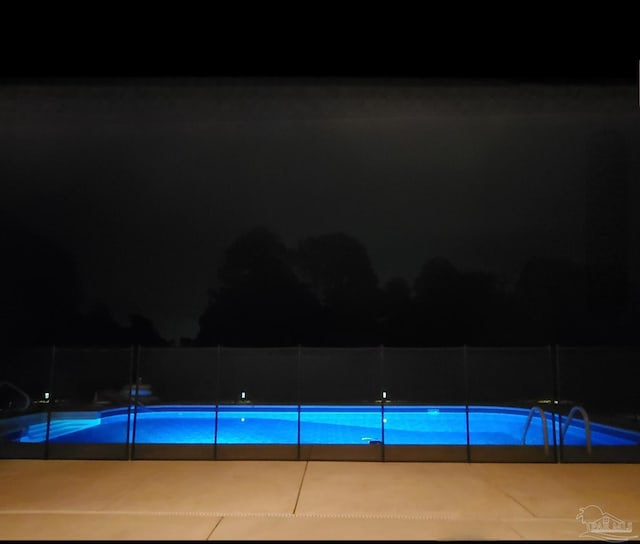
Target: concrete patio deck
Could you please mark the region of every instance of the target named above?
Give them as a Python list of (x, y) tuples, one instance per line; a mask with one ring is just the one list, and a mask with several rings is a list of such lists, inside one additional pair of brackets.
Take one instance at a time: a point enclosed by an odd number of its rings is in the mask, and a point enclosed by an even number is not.
[[(618, 539), (640, 539), (640, 464), (528, 464), (259, 461), (128, 461), (0, 460), (0, 539), (11, 540), (387, 540), (592, 540), (600, 534), (590, 533), (584, 519), (575, 519), (581, 507), (593, 505), (623, 521), (632, 532), (614, 534)], [(584, 517), (594, 516), (591, 508)]]

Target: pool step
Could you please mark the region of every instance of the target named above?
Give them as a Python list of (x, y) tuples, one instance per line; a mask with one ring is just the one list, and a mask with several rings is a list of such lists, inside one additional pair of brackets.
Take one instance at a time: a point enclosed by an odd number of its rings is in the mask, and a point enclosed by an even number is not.
[[(49, 434), (49, 438), (52, 439), (100, 424), (100, 419), (64, 419), (51, 421)], [(27, 434), (20, 438), (20, 442), (38, 443), (46, 441), (47, 423), (32, 424), (28, 429)]]

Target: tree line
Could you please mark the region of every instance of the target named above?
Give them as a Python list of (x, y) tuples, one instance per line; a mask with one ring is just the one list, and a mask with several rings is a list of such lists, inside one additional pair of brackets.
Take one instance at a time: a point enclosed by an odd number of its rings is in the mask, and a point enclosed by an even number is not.
[[(637, 343), (633, 330), (638, 326), (637, 310), (630, 304), (593, 303), (588, 267), (565, 260), (532, 257), (522, 269), (515, 283), (505, 286), (495, 275), (485, 272), (460, 269), (443, 257), (427, 257), (412, 283), (398, 276), (380, 284), (365, 246), (352, 236), (341, 232), (307, 237), (289, 248), (274, 231), (265, 227), (255, 227), (241, 234), (225, 251), (223, 263), (217, 271), (218, 285), (209, 291), (207, 307), (199, 318), (199, 328), (194, 337), (179, 340), (182, 345), (209, 346), (214, 345), (258, 347), (303, 345), (310, 346), (459, 346), (464, 344), (476, 346), (573, 345), (629, 345)], [(132, 313), (128, 327), (119, 325), (104, 304), (80, 313), (81, 294), (73, 257), (44, 238), (25, 231), (2, 229), (2, 251), (5, 263), (0, 270), (0, 333), (5, 344), (26, 345), (169, 345), (177, 343), (161, 337), (148, 317)]]
[(218, 271), (219, 287), (210, 291), (208, 305), (200, 319), (195, 345), (286, 346), (299, 344), (311, 346), (420, 346), (501, 345), (505, 346), (559, 344), (570, 345), (611, 344), (632, 344), (637, 341), (633, 332), (637, 319), (626, 304), (593, 304), (587, 267), (567, 260), (533, 257), (526, 263), (514, 285), (503, 285), (496, 275), (474, 270), (461, 270), (444, 257), (427, 257), (412, 284), (400, 277), (392, 278), (380, 285), (364, 245), (346, 233), (335, 233), (302, 239), (294, 248), (287, 247), (276, 234), (267, 228), (255, 228), (243, 234), (226, 250), (224, 263)]

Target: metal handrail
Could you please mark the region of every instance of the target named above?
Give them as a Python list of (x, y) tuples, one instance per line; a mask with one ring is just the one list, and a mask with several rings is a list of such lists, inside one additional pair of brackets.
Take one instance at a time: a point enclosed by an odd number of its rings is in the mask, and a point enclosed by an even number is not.
[(540, 414), (542, 422), (542, 427), (544, 447), (545, 454), (549, 454), (549, 443), (548, 436), (547, 423), (546, 416), (542, 408), (538, 406), (533, 406), (530, 410), (528, 416), (523, 432), (522, 441), (522, 445), (525, 445), (526, 440), (526, 436), (531, 422), (537, 410)]
[(11, 382), (2, 380), (4, 381), (0, 381), (0, 387), (4, 385), (13, 389), (23, 396), (26, 402), (23, 410), (27, 410), (31, 404), (31, 399), (27, 393), (17, 386)]
[(583, 418), (585, 425), (585, 431), (587, 447), (587, 451), (590, 455), (592, 451), (591, 443), (591, 439), (590, 422), (589, 417), (586, 411), (583, 407), (576, 405), (570, 411), (568, 415), (565, 423), (562, 428), (561, 438), (564, 444), (565, 435), (570, 423), (574, 416), (576, 412), (580, 412)]

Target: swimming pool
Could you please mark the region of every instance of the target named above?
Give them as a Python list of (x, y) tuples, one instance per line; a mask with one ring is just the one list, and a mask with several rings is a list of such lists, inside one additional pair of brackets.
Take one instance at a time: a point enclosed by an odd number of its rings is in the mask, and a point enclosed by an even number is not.
[[(229, 444), (242, 445), (258, 444), (365, 445), (380, 443), (387, 445), (446, 446), (482, 445), (521, 446), (529, 409), (492, 406), (470, 406), (467, 414), (466, 406), (339, 406), (247, 405), (193, 406), (167, 405), (139, 408), (135, 411), (124, 408), (103, 410), (95, 412), (53, 412), (49, 428), (49, 443), (114, 444), (118, 443), (193, 445)], [(592, 446), (640, 446), (640, 433), (600, 424), (590, 423), (590, 434)], [(38, 443), (47, 440), (47, 422), (40, 422), (28, 425), (12, 436), (10, 440), (22, 443)], [(573, 419), (563, 436), (563, 443), (568, 446), (581, 446), (587, 443), (585, 424), (581, 419)], [(544, 445), (542, 418), (536, 412), (526, 433), (525, 444), (529, 446)], [(545, 411), (549, 445), (560, 442), (560, 429), (567, 419), (560, 421)]]

